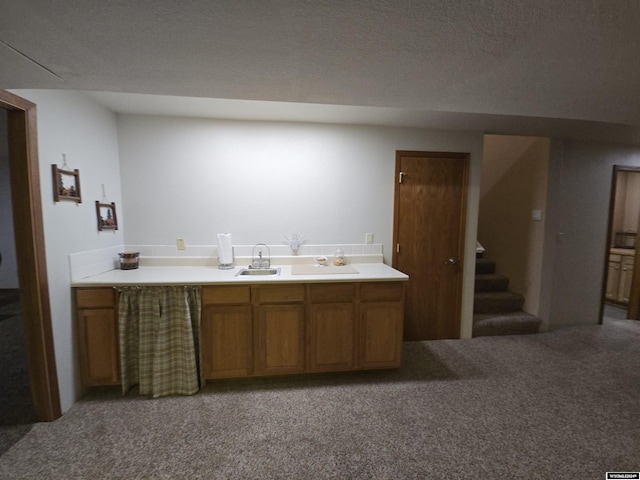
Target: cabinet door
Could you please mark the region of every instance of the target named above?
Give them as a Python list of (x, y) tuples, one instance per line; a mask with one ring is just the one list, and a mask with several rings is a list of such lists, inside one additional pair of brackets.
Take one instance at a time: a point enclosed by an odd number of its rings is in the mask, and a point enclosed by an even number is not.
[(304, 371), (304, 305), (300, 304), (290, 305), (261, 305), (256, 307), (255, 328), (256, 332), (255, 341), (254, 373), (258, 375), (263, 374), (277, 374), (300, 373)]
[(403, 329), (403, 302), (363, 302), (360, 306), (360, 317), (359, 368), (396, 367), (400, 366)]
[(101, 309), (78, 309), (78, 325), (80, 360), (83, 382), (85, 386), (116, 385), (120, 383), (118, 332), (115, 312), (113, 308), (103, 308)]
[(633, 275), (633, 265), (634, 257), (625, 256), (622, 261), (621, 265), (620, 274), (620, 279), (618, 287), (618, 296), (617, 300), (623, 303), (628, 304), (631, 291), (631, 286)]
[(308, 370), (313, 372), (345, 370), (352, 369), (354, 365), (354, 344), (355, 316), (353, 303), (329, 303), (327, 304), (311, 304), (310, 309), (310, 315), (308, 327)]
[(605, 294), (605, 298), (610, 300), (617, 301), (618, 299), (618, 294), (620, 275), (620, 262), (615, 262), (609, 261), (608, 265), (607, 280), (606, 290)]
[(203, 309), (201, 325), (201, 348), (203, 363), (202, 367), (206, 379), (250, 376), (252, 365), (252, 314), (250, 305), (241, 306), (207, 306)]

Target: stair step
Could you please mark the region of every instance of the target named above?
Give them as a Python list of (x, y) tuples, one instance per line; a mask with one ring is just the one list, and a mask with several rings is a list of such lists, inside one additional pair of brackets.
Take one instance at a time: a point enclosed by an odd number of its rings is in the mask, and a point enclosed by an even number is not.
[(495, 273), (495, 269), (496, 263), (495, 261), (484, 258), (476, 258), (476, 267), (475, 274), (491, 274)]
[(520, 311), (495, 315), (493, 314), (474, 314), (473, 319), (473, 337), (499, 335), (506, 335), (529, 334), (538, 333), (540, 326), (542, 322), (540, 318), (525, 312)]
[(474, 313), (500, 313), (521, 311), (524, 304), (524, 298), (522, 295), (508, 291), (501, 292), (486, 292), (476, 293), (474, 296)]
[(475, 292), (493, 292), (504, 291), (508, 289), (509, 283), (509, 278), (503, 275), (497, 274), (476, 274), (475, 279)]

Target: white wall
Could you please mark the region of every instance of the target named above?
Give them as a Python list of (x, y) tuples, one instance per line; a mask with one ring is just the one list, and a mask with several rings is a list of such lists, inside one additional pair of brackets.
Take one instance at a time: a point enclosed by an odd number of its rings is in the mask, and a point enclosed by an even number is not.
[(217, 232), (232, 232), (234, 244), (252, 245), (256, 243), (281, 244), (283, 235), (301, 232), (310, 243), (364, 243), (365, 232), (373, 232), (375, 243), (382, 243), (386, 264), (391, 262), (395, 154), (396, 150), (471, 152), (471, 170), (468, 208), (463, 335), (470, 336), (479, 179), (483, 138), (480, 132), (447, 132), (416, 129), (320, 124), (230, 121), (151, 116), (120, 115), (118, 120), (126, 244), (171, 245), (179, 238), (185, 238), (188, 245), (215, 244)]
[[(115, 115), (102, 107), (83, 93), (75, 92), (31, 90), (15, 90), (14, 93), (37, 104), (38, 140), (43, 217), (54, 344), (62, 411), (71, 407), (81, 393), (74, 326), (72, 319), (69, 263), (68, 254), (77, 252), (103, 248), (123, 243), (121, 231), (98, 232), (95, 207), (95, 200), (102, 200), (101, 184), (104, 184), (109, 201), (121, 205), (121, 199), (116, 120)], [(51, 164), (63, 165), (62, 153), (66, 153), (69, 170), (79, 169), (82, 198), (82, 204), (69, 201), (53, 202)]]
[[(185, 238), (188, 244), (214, 244), (216, 232), (231, 231), (236, 244), (281, 243), (282, 235), (299, 231), (312, 243), (363, 243), (365, 232), (374, 232), (376, 243), (383, 243), (386, 257), (390, 261), (393, 216), (394, 164), (396, 150), (454, 151), (471, 153), (462, 336), (470, 336), (479, 177), (482, 151), (482, 134), (478, 132), (444, 132), (413, 129), (257, 122), (241, 122), (125, 115), (118, 118), (97, 104), (80, 92), (17, 90), (13, 92), (37, 104), (40, 169), (48, 274), (55, 349), (62, 408), (65, 412), (81, 394), (71, 302), (68, 254), (124, 244), (173, 244), (178, 237)], [(50, 168), (52, 163), (62, 164), (62, 154), (66, 152), (69, 169), (79, 168), (83, 203), (53, 202)], [(101, 184), (105, 185), (108, 201), (116, 201), (120, 231), (97, 232), (94, 200), (102, 200)]]
[[(283, 234), (304, 233), (312, 243), (363, 243), (365, 232), (374, 232), (376, 243), (383, 243), (387, 263), (391, 256), (395, 150), (471, 152), (471, 164), (468, 201), (462, 337), (470, 337), (482, 141), (481, 133), (332, 125), (228, 121), (128, 115), (116, 117), (80, 92), (17, 90), (13, 92), (37, 104), (40, 168), (48, 275), (57, 366), (63, 412), (73, 404), (80, 391), (72, 316), (68, 254), (124, 244), (173, 244), (179, 236), (191, 244), (214, 244), (216, 232), (232, 231), (235, 244), (280, 243)], [(640, 149), (597, 143), (552, 141), (540, 315), (550, 319), (551, 327), (596, 323), (604, 268), (609, 194), (613, 164), (640, 165)], [(69, 167), (80, 169), (83, 204), (52, 201), (51, 163), (62, 164), (62, 154), (67, 153)], [(102, 200), (101, 184), (105, 185), (108, 201), (117, 202), (120, 231), (97, 232), (94, 200)]]
[(554, 140), (552, 144), (550, 168), (548, 210), (545, 238), (543, 285), (546, 293), (544, 308), (548, 313), (540, 313), (549, 319), (551, 328), (598, 323), (606, 257), (606, 239), (613, 165), (640, 166), (640, 148), (591, 142)]
[(11, 192), (9, 171), (7, 116), (6, 110), (0, 108), (0, 253), (2, 256), (0, 267), (0, 289), (15, 289), (19, 287), (15, 248)]

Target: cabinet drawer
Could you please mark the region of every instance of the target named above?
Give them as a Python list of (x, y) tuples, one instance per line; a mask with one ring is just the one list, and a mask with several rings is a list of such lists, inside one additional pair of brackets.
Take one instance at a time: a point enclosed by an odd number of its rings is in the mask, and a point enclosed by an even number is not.
[(309, 284), (310, 300), (313, 303), (340, 302), (352, 302), (355, 297), (355, 283), (338, 283), (334, 284)]
[(202, 290), (202, 301), (203, 305), (213, 305), (236, 304), (246, 304), (250, 303), (250, 286), (221, 286), (219, 287), (204, 287)]
[(265, 286), (263, 285), (254, 287), (255, 289), (255, 302), (260, 304), (271, 303), (280, 303), (303, 302), (305, 298), (305, 288), (304, 284), (289, 284), (285, 285), (271, 285)]
[(610, 254), (609, 257), (609, 261), (612, 262), (621, 262), (622, 255), (616, 254)]
[(625, 267), (633, 267), (634, 263), (634, 256), (629, 256), (625, 255), (622, 259), (622, 265)]
[(86, 288), (76, 289), (76, 303), (78, 308), (97, 307), (113, 307), (115, 300), (115, 292), (113, 288), (110, 287), (106, 288)]
[(404, 285), (402, 282), (373, 282), (371, 283), (363, 283), (361, 286), (361, 301), (400, 301), (403, 299)]

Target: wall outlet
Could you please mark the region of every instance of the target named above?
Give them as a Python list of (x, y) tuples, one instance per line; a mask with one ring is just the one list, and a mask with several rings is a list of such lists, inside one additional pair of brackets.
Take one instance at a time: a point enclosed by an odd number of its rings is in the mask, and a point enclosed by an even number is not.
[(182, 238), (178, 238), (176, 242), (177, 248), (177, 250), (186, 250), (185, 239)]
[(366, 233), (365, 236), (365, 244), (373, 244), (373, 233)]

